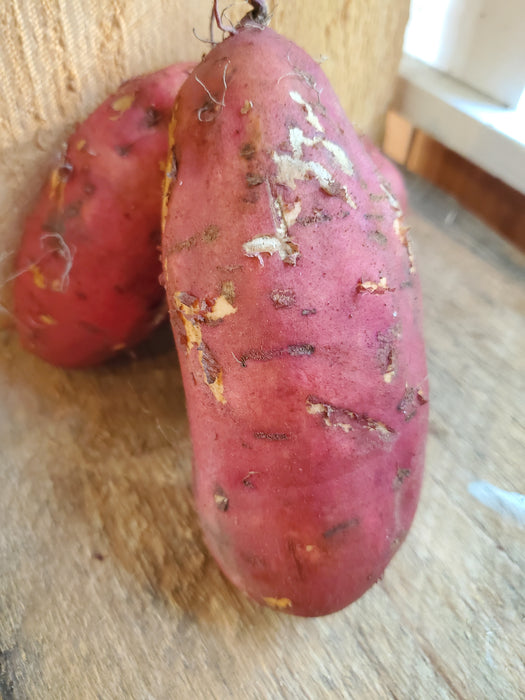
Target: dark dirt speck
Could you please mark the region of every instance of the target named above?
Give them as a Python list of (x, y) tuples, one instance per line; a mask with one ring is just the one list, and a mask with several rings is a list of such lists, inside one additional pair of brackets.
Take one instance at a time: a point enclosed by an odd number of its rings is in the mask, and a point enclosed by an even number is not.
[(241, 146), (240, 153), (241, 157), (247, 160), (251, 160), (255, 156), (256, 150), (254, 144), (250, 143), (245, 143)]
[(330, 528), (322, 533), (325, 539), (329, 539), (333, 537), (339, 533), (355, 527), (359, 524), (359, 520), (357, 518), (353, 518), (348, 520), (343, 521)]

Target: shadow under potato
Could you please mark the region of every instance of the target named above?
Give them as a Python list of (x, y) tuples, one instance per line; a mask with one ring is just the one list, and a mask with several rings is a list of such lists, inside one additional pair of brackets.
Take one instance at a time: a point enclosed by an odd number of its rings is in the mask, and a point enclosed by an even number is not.
[(168, 321), (165, 321), (152, 331), (150, 335), (132, 349), (123, 352), (107, 363), (108, 368), (130, 363), (137, 360), (146, 360), (160, 357), (168, 353), (174, 354), (176, 366), (178, 365), (172, 331)]
[(0, 362), (0, 369), (17, 406), (21, 406), (25, 421), (19, 425), (20, 440), (31, 428), (34, 440), (40, 441), (36, 476), (51, 479), (54, 497), (49, 505), (58, 527), (74, 531), (75, 523), (87, 524), (92, 566), (104, 566), (105, 558), (112, 558), (163, 604), (179, 608), (204, 620), (210, 619), (209, 610), (218, 606), (251, 616), (260, 615), (259, 608), (240, 595), (224, 578), (204, 545), (193, 503), (191, 484), (191, 447), (181, 375), (170, 329), (166, 324), (137, 349), (134, 357), (122, 357), (104, 365), (86, 370), (62, 370), (48, 365), (21, 350), (14, 336), (7, 341), (9, 359)]

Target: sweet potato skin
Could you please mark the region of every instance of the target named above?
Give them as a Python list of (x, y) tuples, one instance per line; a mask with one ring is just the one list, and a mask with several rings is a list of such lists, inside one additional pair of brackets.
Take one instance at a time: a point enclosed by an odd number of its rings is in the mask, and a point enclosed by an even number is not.
[(408, 207), (408, 199), (403, 176), (398, 167), (376, 146), (374, 142), (365, 135), (361, 135), (361, 139), (370, 157), (374, 163), (377, 169), (377, 177), (392, 193), (399, 204), (402, 211), (405, 212)]
[(377, 169), (345, 115), (321, 69), (303, 51), (270, 30), (247, 26), (212, 50), (187, 81), (176, 99), (172, 124), (172, 160), (166, 185), (167, 216), (163, 232), (162, 257), (170, 314), (185, 387), (194, 453), (194, 494), (206, 542), (227, 578), (257, 601), (284, 612), (306, 616), (326, 615), (341, 609), (362, 595), (379, 577), (404, 538), (413, 519), (421, 485), (427, 416), (427, 385), (419, 282), (399, 203), (377, 175)]
[(162, 183), (168, 145), (168, 127), (175, 95), (195, 64), (181, 63), (125, 82), (78, 127), (69, 139), (66, 150), (43, 188), (35, 207), (27, 219), (15, 265), (14, 310), (18, 332), (23, 346), (50, 363), (65, 367), (80, 367), (99, 363), (142, 340), (166, 315), (163, 289), (158, 280), (161, 270), (159, 256)]

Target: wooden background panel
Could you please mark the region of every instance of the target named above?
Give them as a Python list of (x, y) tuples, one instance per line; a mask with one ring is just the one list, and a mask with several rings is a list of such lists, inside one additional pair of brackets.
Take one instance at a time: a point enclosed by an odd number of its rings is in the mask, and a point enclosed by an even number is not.
[(494, 699), (518, 700), (524, 695), (522, 619), (525, 614), (525, 536), (517, 521), (484, 507), (469, 494), (469, 483), (482, 479), (509, 491), (524, 493), (522, 408), (524, 367), (525, 257), (431, 186), (411, 177), (409, 182), (416, 261), (422, 277), (431, 393), (431, 414), (426, 473), (421, 502), (411, 533), (379, 583), (346, 611), (313, 620), (288, 617), (253, 605), (225, 581), (203, 546), (191, 499), (191, 450), (180, 375), (169, 331), (164, 329), (132, 358), (87, 371), (65, 371), (53, 368), (21, 351), (12, 332), (0, 331), (0, 692), (4, 700), (86, 700), (122, 698), (235, 698), (309, 698)]
[[(162, 0), (152, 3), (147, 0), (52, 0), (37, 4), (31, 0), (13, 0), (0, 6), (0, 25), (4, 31), (0, 51), (0, 148), (23, 143), (37, 131), (65, 125), (83, 117), (124, 79), (139, 73), (156, 69), (178, 60), (196, 60), (210, 48), (193, 34), (208, 40), (211, 0)], [(268, 1), (272, 16), (271, 26), (303, 47), (314, 57), (325, 62), (326, 71), (351, 118), (367, 131), (380, 126), (391, 95), (401, 53), (404, 30), (408, 19), (409, 0), (290, 0), (280, 3)], [(229, 10), (227, 16), (237, 20), (249, 8), (248, 4), (221, 2), (220, 6)], [(215, 40), (221, 33), (215, 29)]]
[(418, 174), (455, 197), (458, 202), (483, 220), (490, 226), (525, 250), (525, 195), (480, 168), (453, 151), (445, 147), (423, 131), (417, 130), (414, 135), (411, 148), (405, 165), (410, 171)]
[(382, 147), (385, 153), (395, 161), (455, 197), (459, 203), (484, 221), (492, 228), (525, 250), (525, 195), (440, 143), (422, 130), (417, 128), (401, 115), (393, 110), (388, 112), (385, 124), (385, 132)]

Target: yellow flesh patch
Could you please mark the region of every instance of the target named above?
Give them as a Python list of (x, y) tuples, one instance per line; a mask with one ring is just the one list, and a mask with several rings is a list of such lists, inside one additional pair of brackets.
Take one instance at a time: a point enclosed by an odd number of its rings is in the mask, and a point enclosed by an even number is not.
[(135, 99), (135, 95), (129, 94), (130, 95), (125, 95), (118, 98), (112, 103), (111, 107), (117, 114), (109, 118), (114, 121), (120, 118), (121, 115), (131, 107)]
[(390, 384), (395, 375), (395, 370), (393, 369), (389, 369), (383, 376), (385, 383)]
[(173, 298), (178, 310), (184, 325), (187, 338), (187, 349), (189, 352), (194, 345), (200, 345), (202, 341), (202, 332), (200, 326), (200, 319), (194, 318), (199, 315), (203, 320), (210, 322), (219, 321), (229, 315), (236, 313), (237, 309), (228, 301), (224, 295), (219, 296), (215, 301), (210, 311), (201, 311), (199, 302), (197, 299), (191, 307), (185, 304), (181, 300), (181, 293), (177, 292)]
[[(183, 302), (184, 297), (183, 293), (178, 292), (172, 297), (184, 326), (186, 338), (186, 347), (188, 354), (195, 345), (199, 350), (199, 361), (206, 377), (206, 370), (204, 364), (202, 346), (203, 342), (201, 324), (203, 322), (217, 322), (230, 315), (236, 313), (237, 310), (223, 294), (218, 297), (207, 311), (202, 309), (201, 302), (196, 297), (191, 306)], [(226, 403), (224, 396), (223, 370), (219, 370), (213, 382), (206, 381), (216, 400), (221, 403)], [(231, 282), (227, 290), (232, 291), (233, 285)]]
[(213, 383), (208, 385), (214, 396), (216, 400), (220, 403), (225, 404), (226, 400), (224, 397), (224, 386), (222, 376), (222, 369), (218, 375), (216, 379)]
[(376, 291), (380, 288), (382, 289), (386, 289), (386, 279), (381, 277), (379, 284), (368, 280), (366, 281), (362, 281), (360, 284), (361, 287), (366, 290), (372, 292)]
[(46, 325), (56, 325), (57, 323), (56, 319), (48, 315), (39, 315), (39, 320)]
[(247, 114), (253, 107), (253, 103), (249, 100), (246, 100), (243, 106), (240, 111), (243, 115)]
[(168, 211), (169, 200), (175, 174), (173, 171), (176, 166), (174, 162), (173, 150), (175, 145), (175, 131), (177, 120), (174, 115), (169, 123), (168, 136), (169, 141), (168, 146), (168, 155), (166, 161), (164, 170), (165, 174), (163, 182), (162, 204), (161, 215), (161, 230), (164, 232)]
[(292, 607), (292, 602), (290, 599), (286, 598), (264, 597), (263, 599), (266, 604), (271, 607), (278, 609), (284, 609)]
[(31, 265), (30, 269), (33, 275), (33, 281), (36, 286), (41, 289), (45, 289), (47, 286), (45, 278), (39, 267), (36, 265)]
[(57, 167), (52, 172), (50, 178), (50, 184), (49, 199), (54, 200), (59, 208), (63, 208), (64, 193), (65, 181), (61, 176)]
[(187, 318), (184, 314), (184, 312), (181, 312), (181, 316), (183, 321), (186, 335), (187, 339), (187, 347), (188, 353), (194, 345), (199, 346), (202, 342), (202, 332), (200, 326), (196, 324)]
[(212, 321), (217, 321), (222, 319), (229, 315), (236, 313), (237, 309), (228, 301), (224, 295), (220, 295), (216, 300), (212, 308), (212, 310), (205, 315), (206, 319)]

